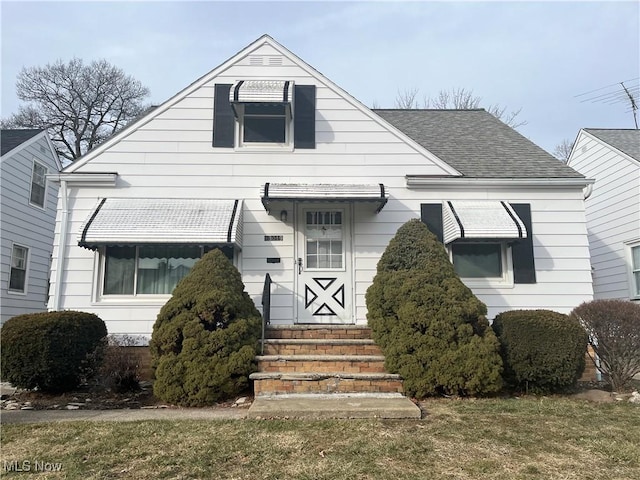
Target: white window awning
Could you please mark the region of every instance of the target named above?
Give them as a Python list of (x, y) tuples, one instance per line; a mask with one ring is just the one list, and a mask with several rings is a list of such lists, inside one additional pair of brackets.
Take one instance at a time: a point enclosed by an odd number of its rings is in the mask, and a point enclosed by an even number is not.
[(78, 245), (92, 249), (102, 245), (130, 245), (159, 244), (234, 245), (240, 248), (242, 244), (242, 200), (176, 199), (138, 199), (106, 198), (102, 199), (81, 228)]
[(523, 222), (508, 203), (503, 201), (456, 201), (443, 201), (443, 235), (445, 244), (462, 239), (522, 239), (527, 237), (526, 227)]
[(264, 206), (267, 211), (271, 203), (278, 201), (293, 201), (340, 202), (370, 202), (376, 206), (376, 213), (380, 211), (388, 201), (388, 195), (383, 184), (320, 184), (266, 183), (261, 190), (261, 198)]
[(230, 90), (229, 96), (229, 100), (232, 104), (237, 103), (270, 103), (291, 104), (293, 100), (294, 81), (264, 80), (241, 80), (233, 84)]

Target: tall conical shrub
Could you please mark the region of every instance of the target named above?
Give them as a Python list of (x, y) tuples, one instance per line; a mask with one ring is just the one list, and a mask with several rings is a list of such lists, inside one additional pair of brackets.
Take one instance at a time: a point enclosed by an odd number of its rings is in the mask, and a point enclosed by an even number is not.
[(378, 263), (376, 276), (366, 294), (368, 321), (375, 340), (381, 347), (385, 356), (385, 366), (391, 373), (398, 373), (403, 377), (405, 393), (419, 398), (435, 395), (484, 395), (498, 392), (502, 386), (502, 362), (499, 352), (499, 344), (486, 318), (486, 307), (457, 276), (443, 246), (421, 221), (416, 219), (405, 223), (390, 242)]
[(245, 291), (240, 274), (220, 250), (216, 249), (204, 255), (194, 266), (189, 274), (182, 279), (175, 289), (171, 298), (162, 308), (155, 323), (150, 346), (155, 376), (154, 394), (164, 401), (187, 406), (209, 405), (237, 394), (249, 385), (249, 376), (256, 368), (255, 362), (256, 348), (260, 333), (260, 315), (251, 299)]

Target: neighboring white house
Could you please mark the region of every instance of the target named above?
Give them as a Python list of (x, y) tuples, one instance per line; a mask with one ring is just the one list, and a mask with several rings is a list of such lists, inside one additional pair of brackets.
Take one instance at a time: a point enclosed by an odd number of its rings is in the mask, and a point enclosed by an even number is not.
[(586, 214), (593, 274), (594, 298), (599, 299), (623, 299), (640, 301), (640, 129), (589, 129), (580, 130), (568, 161), (570, 166), (590, 178), (596, 179), (586, 203)]
[(566, 312), (593, 296), (582, 190), (591, 182), (483, 110), (371, 110), (267, 35), (262, 37), (64, 170), (58, 178), (61, 185), (55, 241), (50, 308), (91, 311), (105, 320), (110, 333), (149, 336), (158, 312), (177, 282), (205, 251), (220, 246), (239, 268), (248, 293), (259, 307), (266, 273), (272, 277), (271, 320), (274, 324), (313, 323), (367, 324), (365, 294), (372, 281), (380, 255), (399, 227), (411, 218), (421, 217), (442, 240), (465, 283), (488, 305), (490, 318), (505, 310), (543, 308)]
[(53, 239), (58, 191), (58, 185), (47, 181), (46, 175), (60, 172), (61, 166), (58, 157), (46, 131), (41, 129), (2, 129), (0, 133), (1, 154), (0, 167), (0, 324), (15, 315), (46, 310)]

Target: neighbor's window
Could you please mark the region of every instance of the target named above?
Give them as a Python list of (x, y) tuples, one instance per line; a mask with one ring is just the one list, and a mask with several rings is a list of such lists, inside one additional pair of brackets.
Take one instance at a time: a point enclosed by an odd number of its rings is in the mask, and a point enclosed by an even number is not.
[(17, 245), (13, 245), (11, 263), (9, 285), (9, 291), (14, 292), (25, 293), (26, 287), (26, 277), (28, 256), (29, 248)]
[(631, 257), (632, 265), (631, 263), (632, 279), (632, 292), (634, 298), (640, 298), (640, 245), (631, 247)]
[(462, 278), (487, 278), (502, 277), (504, 268), (502, 257), (502, 245), (499, 243), (454, 243), (452, 246), (452, 258), (455, 271)]
[(44, 208), (45, 203), (46, 183), (46, 176), (47, 170), (45, 166), (35, 161), (34, 161), (33, 165), (30, 196), (30, 203), (39, 207)]
[[(178, 282), (189, 273), (196, 261), (213, 247), (208, 247), (177, 245), (159, 245), (155, 246), (107, 246), (105, 250), (103, 295), (152, 295), (171, 294)], [(233, 247), (220, 247), (229, 259), (233, 259)]]
[(290, 117), (288, 105), (282, 104), (260, 103), (248, 103), (243, 105), (243, 112), (239, 116), (241, 145), (287, 145), (289, 142), (289, 133)]

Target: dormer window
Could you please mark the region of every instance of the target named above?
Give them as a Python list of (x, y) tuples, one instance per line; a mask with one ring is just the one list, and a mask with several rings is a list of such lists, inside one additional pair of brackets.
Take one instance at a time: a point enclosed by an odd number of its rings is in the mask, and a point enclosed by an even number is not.
[(315, 148), (315, 102), (316, 98), (314, 85), (294, 85), (294, 81), (278, 80), (240, 80), (233, 84), (215, 84), (214, 103), (214, 130), (213, 146), (227, 148), (299, 148), (303, 149)]

